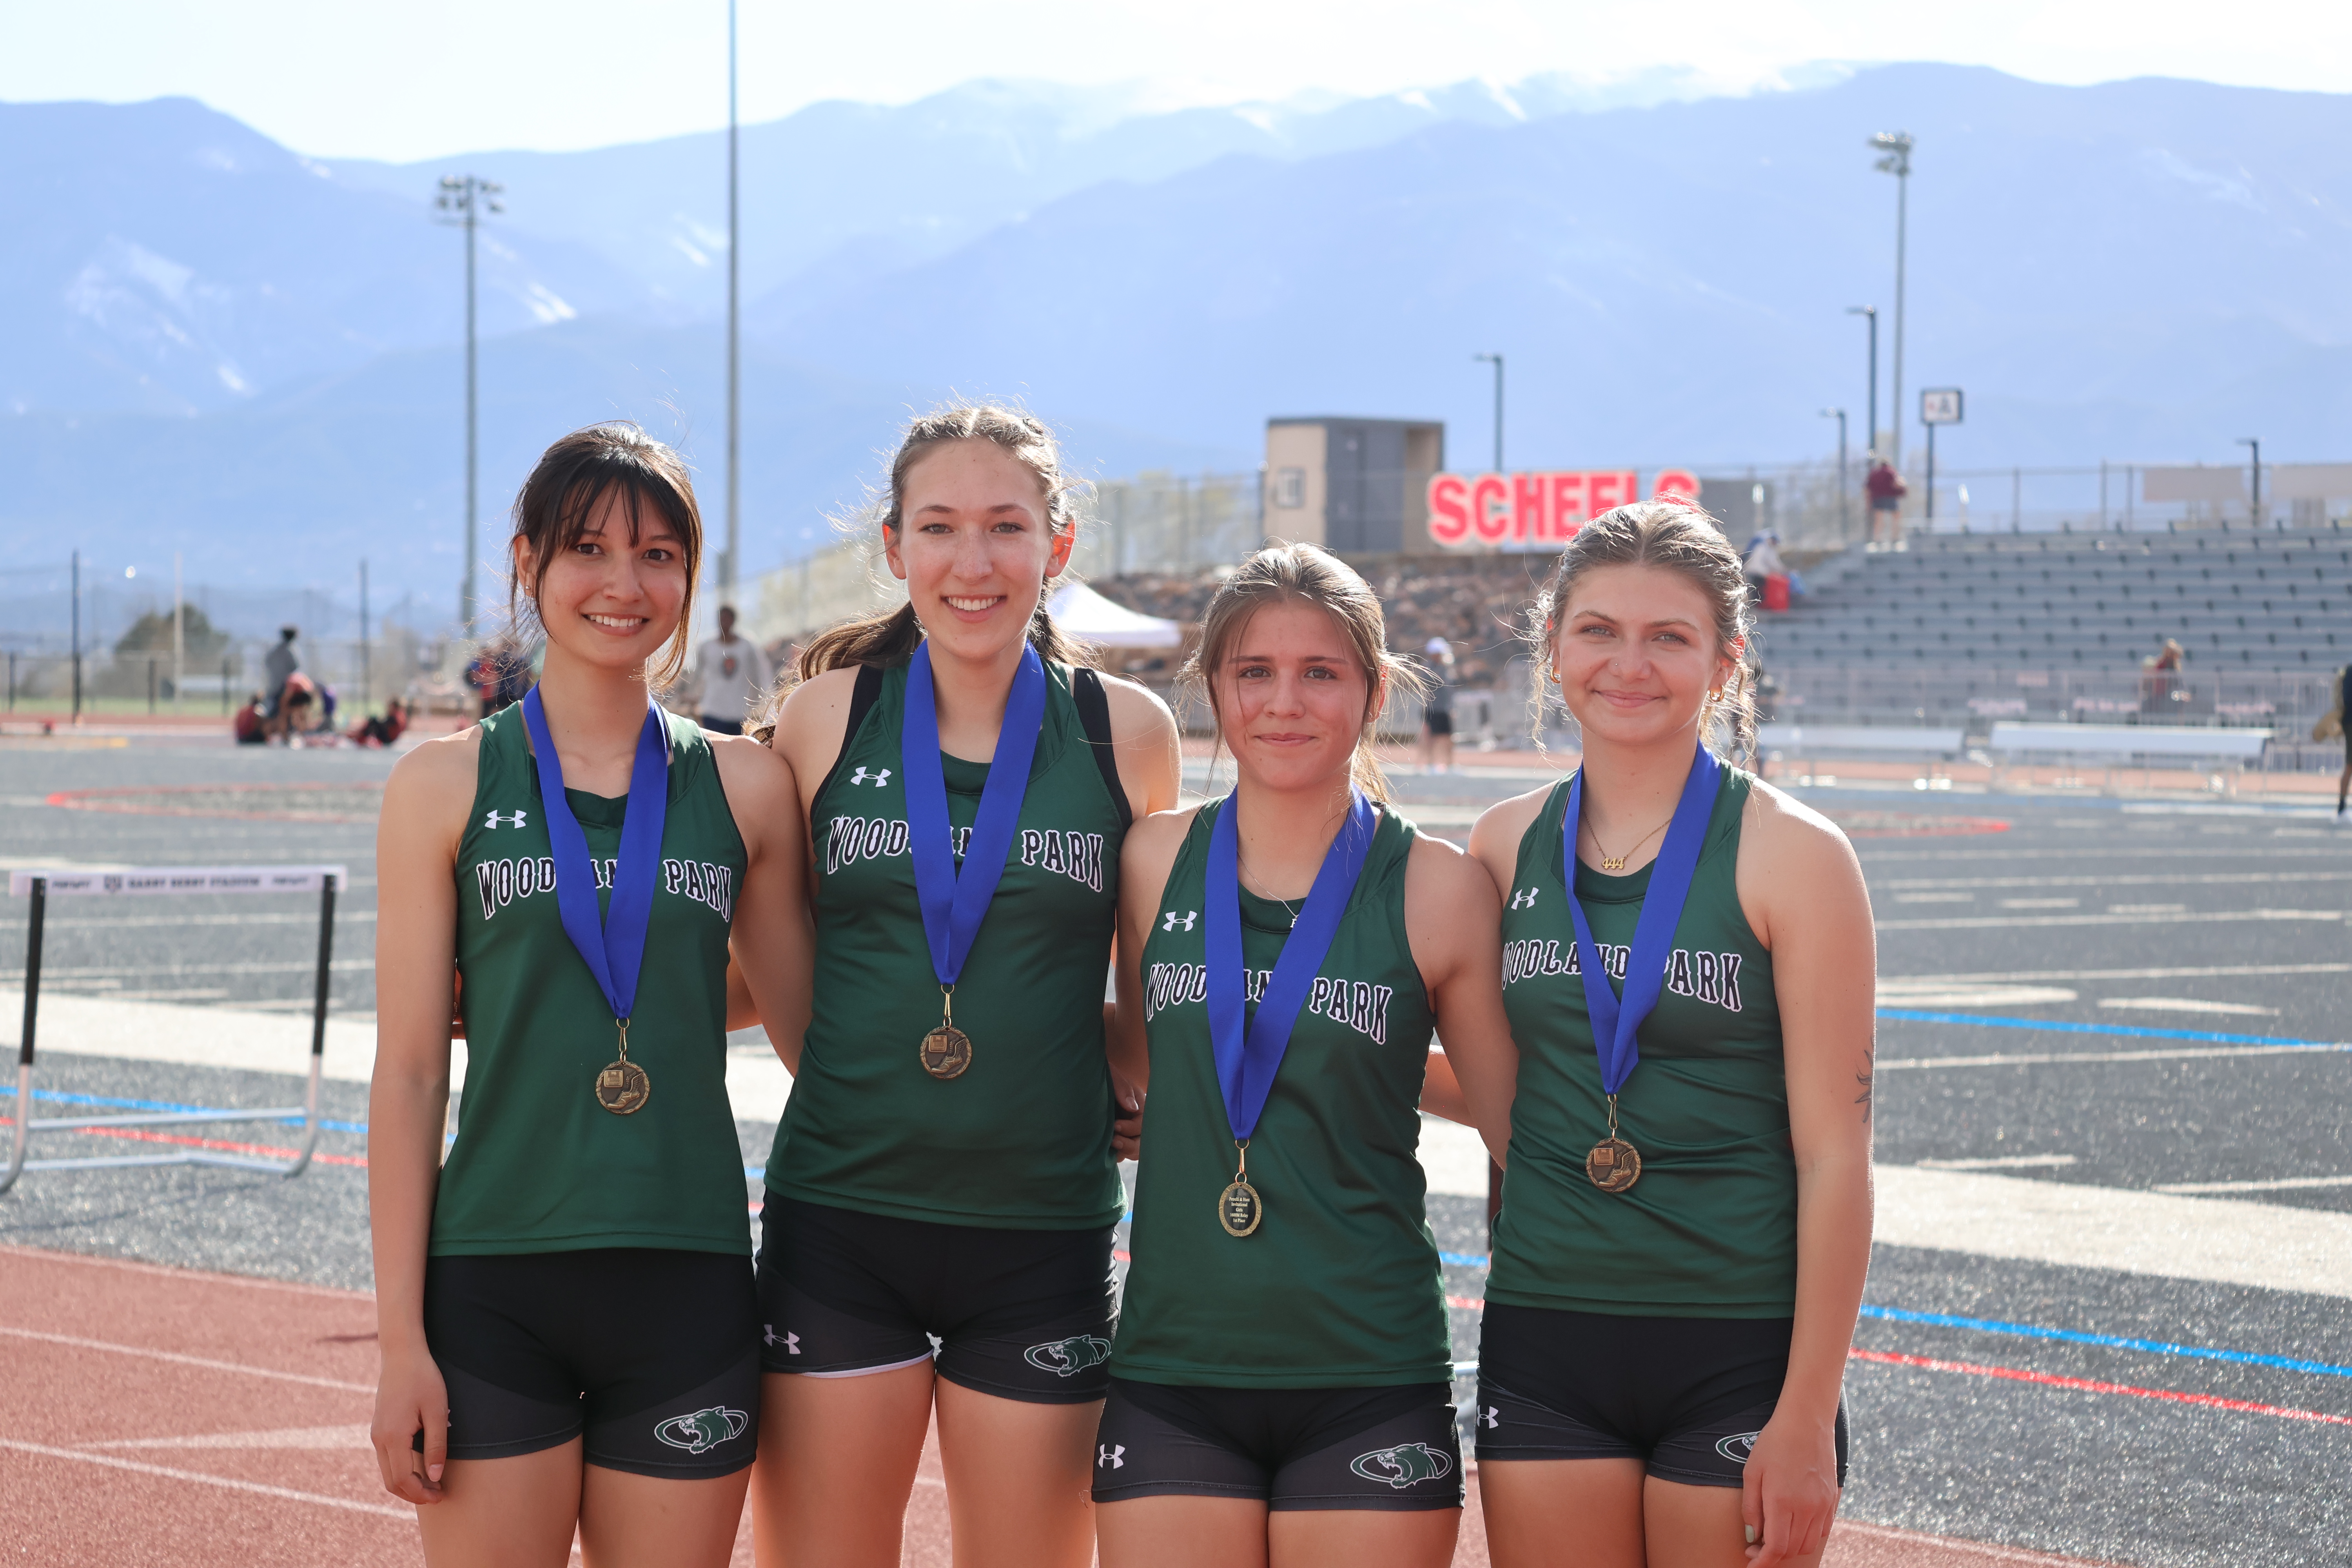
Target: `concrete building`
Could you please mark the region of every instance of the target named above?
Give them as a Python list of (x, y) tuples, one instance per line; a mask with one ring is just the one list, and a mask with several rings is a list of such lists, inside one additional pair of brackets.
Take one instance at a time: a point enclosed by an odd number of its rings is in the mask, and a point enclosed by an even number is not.
[(1373, 554), (1427, 550), (1427, 491), (1429, 478), (1444, 468), (1443, 422), (1325, 416), (1288, 416), (1267, 420), (1264, 532), (1268, 539), (1318, 542), (1342, 554)]

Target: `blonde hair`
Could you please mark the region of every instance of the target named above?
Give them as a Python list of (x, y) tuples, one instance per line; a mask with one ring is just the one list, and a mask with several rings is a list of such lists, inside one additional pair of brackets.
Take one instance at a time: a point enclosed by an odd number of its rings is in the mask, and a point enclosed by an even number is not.
[(1179, 674), (1204, 694), (1217, 728), (1217, 744), (1223, 744), (1223, 717), (1215, 679), (1247, 625), (1259, 610), (1276, 603), (1307, 603), (1323, 610), (1349, 641), (1367, 680), (1366, 708), (1350, 762), (1350, 781), (1370, 797), (1387, 803), (1390, 794), (1374, 749), (1377, 723), (1385, 692), (1396, 689), (1419, 694), (1426, 682), (1417, 668), (1394, 657), (1386, 647), (1384, 618), (1378, 595), (1354, 569), (1318, 544), (1274, 542), (1266, 545), (1242, 563), (1214, 594), (1204, 615), (1200, 643)]
[[(1753, 755), (1757, 736), (1755, 671), (1748, 652), (1753, 627), (1752, 605), (1740, 559), (1713, 517), (1692, 501), (1661, 498), (1619, 507), (1583, 525), (1563, 551), (1550, 577), (1536, 599), (1527, 632), (1541, 692), (1558, 682), (1552, 657), (1560, 616), (1578, 580), (1594, 568), (1624, 564), (1654, 566), (1677, 574), (1700, 590), (1708, 599), (1719, 652), (1732, 656), (1736, 668), (1702, 710), (1702, 734), (1727, 740), (1730, 752)], [(1541, 702), (1536, 705), (1539, 740)]]

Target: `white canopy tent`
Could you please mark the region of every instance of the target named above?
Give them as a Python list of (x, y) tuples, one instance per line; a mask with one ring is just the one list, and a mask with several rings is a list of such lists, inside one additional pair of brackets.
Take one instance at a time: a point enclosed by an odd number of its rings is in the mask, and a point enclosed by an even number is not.
[(1076, 640), (1101, 647), (1133, 649), (1174, 648), (1182, 646), (1182, 630), (1179, 622), (1142, 615), (1119, 605), (1081, 584), (1071, 584), (1057, 590), (1049, 601), (1049, 610), (1064, 633)]

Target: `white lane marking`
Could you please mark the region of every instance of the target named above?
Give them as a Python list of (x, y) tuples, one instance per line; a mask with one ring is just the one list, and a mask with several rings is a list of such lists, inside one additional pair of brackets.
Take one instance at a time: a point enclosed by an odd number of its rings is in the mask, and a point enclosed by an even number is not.
[(2099, 999), (2097, 1005), (2105, 1008), (2180, 1013), (2272, 1016), (2278, 1016), (2279, 1008), (2250, 1004), (2231, 1003), (2177, 997), (2110, 997)]
[(2352, 973), (2352, 962), (2170, 967), (1983, 972), (1881, 978), (1879, 984), (1906, 984), (2132, 979), (2159, 979), (2336, 973)]
[[(2031, 1568), (2092, 1568), (2085, 1560), (1924, 1533), (1841, 1518), (1833, 1525), (1833, 1533), (1884, 1541), (1916, 1549), (1925, 1546), (1936, 1547), (1938, 1560), (1954, 1557), (1974, 1562), (2021, 1564)], [(1896, 1561), (1915, 1561), (1905, 1554)]]
[(1988, 1173), (1883, 1165), (1876, 1169), (1876, 1242), (2053, 1264), (2352, 1298), (2352, 1215), (2236, 1200), (2133, 1191)]
[(110, 1456), (0, 1437), (0, 1447), (60, 1459), (101, 1466), (158, 1478), (184, 1480), (215, 1489), (225, 1489), (409, 1521), (415, 1520), (415, 1509), (363, 1502), (206, 1473), (161, 1467)]
[(1953, 903), (1974, 903), (1975, 894), (1969, 892), (1899, 892), (1895, 895), (1895, 902), (1903, 904)]
[(1878, 921), (1875, 927), (1881, 931), (1909, 931), (2037, 928), (2156, 924), (2295, 921), (2343, 921), (2342, 910), (2259, 910), (2136, 915), (2111, 914), (2031, 915)]
[(173, 1448), (179, 1449), (294, 1449), (316, 1451), (372, 1448), (371, 1427), (365, 1423), (335, 1426), (257, 1430), (161, 1437), (107, 1440), (79, 1445), (84, 1450)]
[[(310, 1029), (309, 1003), (299, 1004), (299, 1016), (249, 1008), (194, 1006), (62, 994), (42, 995), (37, 1047), (40, 1056), (59, 1053), (293, 1075), (307, 1073)], [(377, 1031), (373, 1017), (329, 1016), (321, 1074), (329, 1080), (364, 1083), (372, 1079)], [(22, 990), (0, 991), (0, 1020), (9, 1024), (22, 1017)], [(463, 1042), (452, 1042), (451, 1083), (463, 1084), (466, 1062)], [(6, 1047), (13, 1051), (18, 1032), (11, 1026)]]
[(2054, 986), (1954, 984), (1948, 982), (1880, 981), (1875, 997), (1879, 1006), (1929, 1008), (2004, 1007), (2070, 1003), (2078, 999), (2074, 989)]
[(1921, 1168), (1938, 1170), (1988, 1170), (2033, 1168), (2052, 1168), (2070, 1166), (2077, 1163), (2077, 1157), (2072, 1154), (2042, 1154), (1948, 1160), (1923, 1159), (1915, 1163)]
[(2184, 912), (2188, 907), (2185, 903), (2139, 903), (2134, 904), (2110, 903), (2105, 911), (2112, 914), (2164, 914)]
[(2344, 870), (2216, 873), (2029, 876), (1976, 878), (1887, 879), (1876, 884), (1890, 890), (1913, 889), (2105, 888), (2140, 886), (2166, 886), (2259, 885), (2352, 880), (2352, 868)]
[[(316, 959), (301, 961), (272, 961), (226, 963), (196, 962), (97, 966), (55, 967), (44, 965), (42, 976), (45, 981), (60, 981), (132, 977), (156, 974), (247, 975), (295, 973), (308, 974), (316, 973)], [(330, 965), (332, 973), (373, 973), (376, 967), (373, 959), (334, 959)]]
[(180, 1281), (238, 1287), (323, 1297), (359, 1302), (373, 1302), (373, 1291), (351, 1290), (298, 1282), (215, 1273), (127, 1259), (62, 1252), (0, 1243), (0, 1257), (16, 1258), (27, 1263), (66, 1264), (154, 1276)]
[(338, 1380), (152, 1349), (26, 1329), (0, 1325), (0, 1335), (209, 1370), (362, 1394), (375, 1394), (374, 1384)]
[(2218, 1058), (2320, 1055), (2336, 1052), (2352, 1052), (2352, 1042), (2320, 1045), (2184, 1047), (2084, 1053), (2002, 1053), (1927, 1058), (1879, 1058), (1875, 1066), (1882, 1070), (1977, 1068), (2056, 1064), (2094, 1064)]
[(2006, 910), (2063, 910), (2079, 908), (2081, 901), (2080, 897), (2051, 897), (2047, 898), (2011, 898), (1999, 900), (2000, 908)]
[(2154, 1190), (2161, 1193), (2185, 1194), (2305, 1190), (2352, 1186), (2352, 1174), (2341, 1175), (2221, 1182), (2159, 1184)]

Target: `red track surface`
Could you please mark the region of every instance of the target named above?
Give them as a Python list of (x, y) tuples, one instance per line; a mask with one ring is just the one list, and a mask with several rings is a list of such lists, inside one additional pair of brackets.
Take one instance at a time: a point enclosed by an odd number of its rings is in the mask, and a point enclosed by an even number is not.
[[(422, 1558), (411, 1510), (383, 1492), (365, 1438), (376, 1368), (373, 1299), (362, 1294), (0, 1246), (0, 1519), (7, 1520), (6, 1560), (130, 1568), (416, 1568)], [(1840, 1526), (1825, 1561), (1829, 1568), (2080, 1568), (2079, 1561), (1848, 1522)], [(927, 1450), (907, 1518), (905, 1563), (911, 1568), (949, 1568), (949, 1525), (938, 1455)], [(1473, 1479), (1456, 1565), (1484, 1568), (1487, 1562)], [(752, 1568), (748, 1518), (734, 1556), (739, 1568)]]

